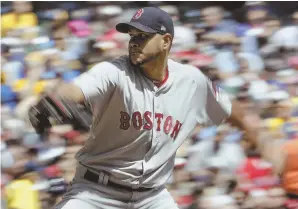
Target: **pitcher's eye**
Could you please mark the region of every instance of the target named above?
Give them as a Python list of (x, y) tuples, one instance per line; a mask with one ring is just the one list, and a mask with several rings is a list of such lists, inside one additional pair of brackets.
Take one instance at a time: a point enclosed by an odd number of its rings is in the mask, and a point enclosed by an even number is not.
[(144, 34), (142, 34), (140, 35), (142, 39), (144, 39), (148, 38), (148, 35)]

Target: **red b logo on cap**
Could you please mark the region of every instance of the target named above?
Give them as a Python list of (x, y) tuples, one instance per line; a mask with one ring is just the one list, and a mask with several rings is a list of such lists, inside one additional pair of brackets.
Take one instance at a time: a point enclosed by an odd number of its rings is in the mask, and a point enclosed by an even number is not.
[(143, 9), (139, 9), (133, 17), (132, 19), (136, 19), (140, 18), (144, 11)]

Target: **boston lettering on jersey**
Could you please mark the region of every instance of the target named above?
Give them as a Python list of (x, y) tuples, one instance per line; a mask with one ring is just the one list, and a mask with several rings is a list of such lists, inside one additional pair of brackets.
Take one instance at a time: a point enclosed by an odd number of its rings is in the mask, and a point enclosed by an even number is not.
[[(131, 117), (127, 112), (125, 112), (121, 111), (120, 126), (121, 129), (126, 130), (132, 125), (137, 130), (141, 130), (142, 128), (146, 130), (151, 130), (153, 127), (152, 117), (152, 113), (150, 111), (146, 111), (143, 115), (138, 111), (134, 112)], [(171, 138), (175, 139), (177, 136), (179, 132), (182, 125), (177, 119), (174, 124), (174, 122), (172, 116), (168, 116), (166, 117), (161, 113), (155, 113), (155, 117), (157, 121), (157, 126), (156, 131), (160, 131), (163, 130), (165, 134), (170, 134)]]

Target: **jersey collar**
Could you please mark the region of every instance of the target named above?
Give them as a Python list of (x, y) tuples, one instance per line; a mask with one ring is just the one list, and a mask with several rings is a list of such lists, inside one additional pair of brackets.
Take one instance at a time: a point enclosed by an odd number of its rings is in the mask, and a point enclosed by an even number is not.
[(156, 86), (159, 88), (165, 84), (168, 79), (169, 75), (168, 67), (167, 65), (166, 71), (166, 75), (164, 79), (160, 82), (154, 81), (153, 82), (155, 85)]
[(153, 81), (148, 78), (139, 70), (136, 72), (140, 73), (146, 82), (148, 86), (151, 90), (157, 94), (159, 94), (163, 92), (167, 92), (170, 88), (172, 85), (174, 80), (175, 74), (173, 67), (173, 61), (169, 59), (168, 62), (167, 68), (166, 75), (163, 81), (158, 83), (157, 86)]

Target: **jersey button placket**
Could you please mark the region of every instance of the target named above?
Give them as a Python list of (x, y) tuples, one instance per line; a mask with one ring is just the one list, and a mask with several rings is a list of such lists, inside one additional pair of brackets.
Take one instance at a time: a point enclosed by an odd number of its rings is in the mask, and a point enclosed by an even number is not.
[[(161, 110), (161, 109), (158, 96), (157, 91), (154, 96), (155, 101), (154, 99), (155, 111), (157, 113), (162, 113)], [(158, 132), (156, 132), (156, 136), (155, 139), (158, 140), (159, 140), (161, 134), (160, 131)]]
[[(160, 109), (159, 98), (158, 99), (159, 94), (156, 92), (155, 91), (154, 98), (155, 108), (158, 110)], [(158, 112), (159, 112), (160, 111), (158, 111)]]
[(156, 140), (159, 140), (161, 136), (161, 133), (160, 132), (156, 134)]
[(149, 156), (150, 159), (152, 153), (154, 150), (157, 144), (157, 138), (158, 132), (156, 131), (157, 129), (157, 121), (155, 117), (155, 114), (160, 112), (158, 110), (156, 103), (157, 105), (157, 96), (156, 91), (153, 96), (153, 112), (154, 124), (152, 134), (152, 144)]
[[(156, 125), (155, 112), (156, 114), (155, 105), (155, 99), (156, 101), (155, 93), (156, 92), (152, 91), (152, 95), (150, 95), (152, 100), (152, 106), (151, 106), (153, 122), (152, 133), (150, 141), (151, 145), (150, 148), (146, 154), (145, 153), (144, 159), (142, 163), (143, 167), (143, 174), (147, 172), (146, 171), (147, 164), (151, 157), (154, 150), (154, 147), (156, 143), (156, 138), (155, 140), (156, 134), (156, 128), (155, 123)], [(142, 178), (144, 177), (143, 175)]]

